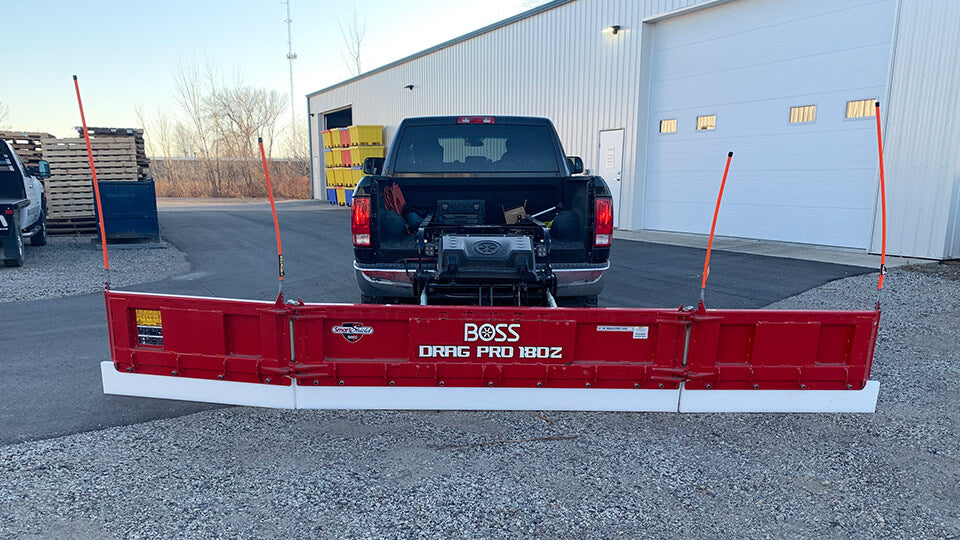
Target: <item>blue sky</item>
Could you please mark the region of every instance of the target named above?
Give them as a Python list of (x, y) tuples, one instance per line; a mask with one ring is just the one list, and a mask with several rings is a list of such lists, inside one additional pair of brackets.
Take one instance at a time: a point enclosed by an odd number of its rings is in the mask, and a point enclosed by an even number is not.
[[(162, 109), (174, 111), (172, 76), (181, 59), (211, 60), (228, 76), (238, 71), (249, 83), (289, 93), (285, 6), (278, 0), (78, 1), (74, 0), (34, 1), (0, 0), (0, 9), (6, 53), (0, 60), (0, 101), (9, 107), (8, 126), (17, 130), (50, 132), (58, 136), (75, 136), (72, 128), (80, 123), (71, 76), (78, 75), (89, 125), (120, 127), (137, 126), (135, 109), (139, 104), (150, 117)], [(523, 11), (547, 0), (291, 0), (294, 50), (300, 56), (294, 63), (298, 112), (305, 112), (305, 94), (349, 77), (341, 52), (337, 20), (349, 19), (355, 4), (366, 21), (367, 33), (364, 48), (364, 70), (373, 68)]]

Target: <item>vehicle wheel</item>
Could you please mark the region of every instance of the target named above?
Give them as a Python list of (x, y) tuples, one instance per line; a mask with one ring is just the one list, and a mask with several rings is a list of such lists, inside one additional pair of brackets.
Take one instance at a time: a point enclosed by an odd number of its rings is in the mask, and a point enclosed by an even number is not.
[(597, 307), (599, 303), (598, 295), (590, 295), (586, 296), (562, 297), (557, 299), (558, 306), (563, 307)]
[(6, 266), (11, 267), (19, 267), (23, 266), (24, 260), (24, 248), (22, 234), (17, 228), (16, 233), (16, 241), (15, 246), (16, 250), (14, 259), (6, 259), (3, 261)]
[(39, 222), (39, 231), (34, 234), (31, 238), (31, 245), (36, 246), (42, 246), (46, 245), (48, 240), (47, 235), (46, 219), (46, 215), (44, 210), (42, 210)]

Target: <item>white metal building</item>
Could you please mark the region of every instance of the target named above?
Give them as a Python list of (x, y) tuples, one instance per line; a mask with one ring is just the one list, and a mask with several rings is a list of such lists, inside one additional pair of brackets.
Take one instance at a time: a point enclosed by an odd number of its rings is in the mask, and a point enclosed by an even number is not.
[(318, 198), (324, 184), (320, 131), (347, 117), (355, 124), (385, 124), (387, 141), (400, 120), (407, 116), (482, 114), (535, 115), (553, 119), (569, 155), (580, 155), (588, 169), (605, 177), (615, 193), (619, 229), (707, 233), (727, 151), (735, 152), (717, 230), (720, 235), (848, 247), (879, 252), (880, 242), (879, 182), (873, 102), (881, 100), (886, 164), (889, 254), (939, 259), (960, 257), (960, 0), (558, 0), (309, 95), (312, 180)]

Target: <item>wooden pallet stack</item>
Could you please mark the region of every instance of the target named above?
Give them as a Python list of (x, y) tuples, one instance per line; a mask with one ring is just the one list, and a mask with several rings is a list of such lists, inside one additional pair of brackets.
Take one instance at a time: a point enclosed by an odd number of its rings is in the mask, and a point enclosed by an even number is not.
[[(81, 138), (65, 139), (42, 139), (43, 158), (50, 163), (51, 175), (46, 181), (48, 232), (52, 234), (94, 234), (97, 228), (92, 180), (85, 140)], [(135, 140), (131, 137), (101, 137), (90, 141), (97, 172), (98, 181), (137, 181), (140, 177)]]
[[(116, 138), (129, 138), (133, 140), (136, 148), (136, 160), (138, 168), (138, 180), (147, 180), (152, 178), (150, 167), (150, 162), (145, 153), (144, 130), (137, 128), (88, 127), (87, 131), (92, 140), (111, 137)], [(76, 127), (79, 137), (83, 137), (83, 131), (82, 127)]]
[(29, 132), (5, 131), (0, 131), (0, 139), (4, 139), (10, 144), (20, 157), (26, 167), (35, 167), (42, 158), (42, 139), (52, 139), (53, 135), (47, 133)]

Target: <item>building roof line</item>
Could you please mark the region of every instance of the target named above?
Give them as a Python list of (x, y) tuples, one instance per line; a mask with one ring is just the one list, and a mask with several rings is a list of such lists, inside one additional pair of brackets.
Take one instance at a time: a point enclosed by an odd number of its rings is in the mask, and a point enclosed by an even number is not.
[(517, 22), (578, 0), (554, 0), (547, 3), (452, 39), (410, 55), (335, 84), (305, 95), (308, 99), (312, 97), (352, 83), (364, 78), (380, 73), (422, 57), (493, 31)]

